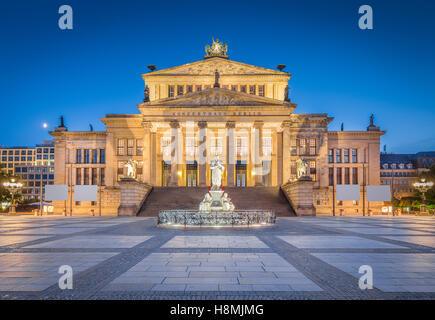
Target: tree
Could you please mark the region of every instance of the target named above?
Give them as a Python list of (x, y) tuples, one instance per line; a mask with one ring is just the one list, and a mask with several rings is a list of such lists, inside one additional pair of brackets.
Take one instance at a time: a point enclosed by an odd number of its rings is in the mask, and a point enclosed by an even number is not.
[(10, 202), (11, 200), (11, 196), (9, 192), (6, 188), (3, 187), (3, 183), (9, 181), (9, 175), (5, 174), (4, 172), (0, 170), (0, 202)]
[[(426, 203), (427, 205), (431, 205), (435, 204), (435, 164), (430, 167), (429, 171), (421, 173), (419, 176), (419, 179), (426, 179), (426, 181), (430, 182), (434, 182), (434, 186), (426, 192)], [(416, 190), (416, 196), (418, 196), (421, 200), (422, 198), (422, 193)]]

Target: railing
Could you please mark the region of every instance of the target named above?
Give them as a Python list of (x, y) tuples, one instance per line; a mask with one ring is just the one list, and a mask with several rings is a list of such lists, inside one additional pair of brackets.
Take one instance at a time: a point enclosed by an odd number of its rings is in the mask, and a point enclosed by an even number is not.
[(274, 224), (276, 220), (275, 212), (271, 210), (237, 210), (230, 212), (217, 212), (205, 213), (194, 210), (161, 210), (158, 215), (158, 224), (162, 225), (183, 226), (257, 226)]

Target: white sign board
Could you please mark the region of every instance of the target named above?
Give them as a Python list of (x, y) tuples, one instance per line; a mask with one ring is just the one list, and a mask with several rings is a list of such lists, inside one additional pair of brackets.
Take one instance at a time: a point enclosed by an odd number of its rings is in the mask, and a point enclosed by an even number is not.
[(74, 201), (97, 201), (97, 185), (75, 185), (74, 188)]
[(360, 186), (358, 185), (336, 185), (337, 201), (359, 201), (360, 199)]
[(367, 186), (367, 200), (370, 201), (391, 201), (391, 192), (389, 184), (385, 186), (381, 185), (379, 186)]
[(64, 201), (68, 200), (68, 186), (66, 185), (45, 185), (45, 200), (48, 201)]

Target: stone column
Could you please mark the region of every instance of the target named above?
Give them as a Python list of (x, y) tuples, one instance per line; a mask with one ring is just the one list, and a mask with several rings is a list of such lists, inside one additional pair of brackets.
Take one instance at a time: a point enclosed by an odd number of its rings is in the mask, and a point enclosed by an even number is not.
[(283, 184), (283, 134), (282, 130), (278, 130), (280, 131), (277, 131), (277, 177), (277, 185), (280, 186)]
[(198, 183), (199, 181), (199, 186), (206, 186), (206, 177), (207, 155), (207, 122), (205, 121), (200, 121), (198, 122), (199, 132), (199, 157), (198, 161), (199, 171), (199, 176)]
[(152, 123), (149, 121), (144, 121), (142, 122), (142, 126), (144, 129), (144, 133), (142, 146), (143, 148), (143, 156), (142, 177), (142, 181), (145, 183), (151, 184), (151, 156), (152, 158), (151, 151), (151, 133)]
[(173, 121), (170, 123), (171, 129), (171, 173), (170, 186), (178, 186), (178, 173), (177, 175), (178, 169), (179, 154), (178, 151), (178, 138), (179, 140), (178, 134), (179, 126), (180, 126), (178, 121)]
[(157, 162), (156, 158), (157, 156), (157, 133), (156, 135), (155, 128), (150, 134), (150, 184), (155, 186), (157, 177), (156, 178)]
[(262, 176), (263, 172), (262, 167), (262, 130), (264, 123), (261, 121), (255, 121), (254, 124), (254, 161), (255, 181), (255, 185), (257, 186), (261, 186), (262, 184)]
[(235, 121), (229, 121), (226, 123), (227, 133), (227, 186), (235, 186), (235, 178), (234, 180), (235, 172), (235, 154), (234, 135)]
[(290, 137), (290, 122), (285, 120), (282, 124), (283, 131), (282, 134), (282, 155), (283, 153), (282, 160), (283, 164), (282, 166), (282, 170), (283, 184), (287, 183), (290, 179), (291, 172), (290, 161), (291, 144)]

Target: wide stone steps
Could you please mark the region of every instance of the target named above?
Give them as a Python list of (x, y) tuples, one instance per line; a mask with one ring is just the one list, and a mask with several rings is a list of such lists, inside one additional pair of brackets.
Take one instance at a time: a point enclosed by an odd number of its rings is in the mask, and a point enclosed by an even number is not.
[[(208, 190), (208, 187), (154, 187), (140, 211), (138, 216), (157, 216), (160, 210), (183, 209), (197, 209), (205, 194)], [(287, 200), (278, 187), (248, 187), (244, 188), (230, 187), (224, 187), (226, 191), (237, 209), (246, 210), (252, 209), (269, 210), (274, 210), (277, 216), (293, 216), (295, 215)]]

